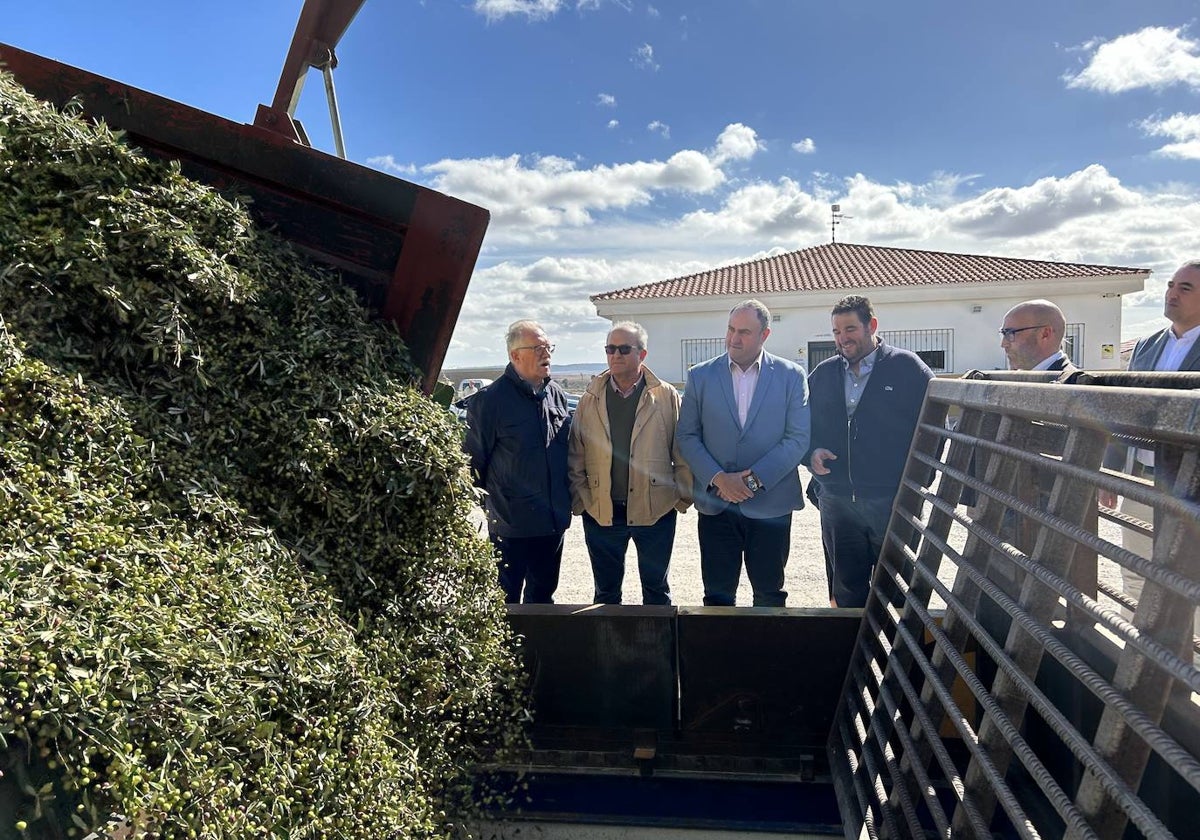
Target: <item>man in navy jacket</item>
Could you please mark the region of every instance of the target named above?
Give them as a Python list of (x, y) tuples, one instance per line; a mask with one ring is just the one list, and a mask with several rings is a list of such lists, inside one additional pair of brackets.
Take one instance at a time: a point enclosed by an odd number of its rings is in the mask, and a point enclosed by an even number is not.
[(551, 603), (558, 583), (566, 530), (571, 518), (567, 460), (570, 417), (565, 390), (550, 378), (551, 355), (555, 349), (538, 323), (526, 320), (512, 323), (505, 338), (510, 361), (502, 377), (473, 396), (468, 404), (466, 445), (475, 484), (487, 492), (485, 501), (490, 539), (500, 555), (499, 580), (508, 603), (524, 603)]
[(869, 299), (854, 295), (842, 299), (832, 309), (832, 331), (840, 354), (821, 362), (808, 377), (813, 442), (805, 460), (819, 483), (819, 503), (823, 542), (826, 547), (831, 606), (862, 607), (867, 603), (872, 569), (881, 549), (927, 385), (933, 374), (927, 365), (912, 352), (888, 346), (875, 335), (878, 325)]

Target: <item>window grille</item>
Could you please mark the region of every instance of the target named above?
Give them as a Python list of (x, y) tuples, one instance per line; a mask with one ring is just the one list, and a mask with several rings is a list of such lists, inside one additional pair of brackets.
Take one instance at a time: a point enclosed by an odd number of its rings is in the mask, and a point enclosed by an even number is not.
[(936, 373), (947, 373), (953, 371), (953, 329), (925, 329), (923, 330), (906, 330), (878, 331), (879, 337), (889, 345), (909, 350), (917, 355)]
[(813, 370), (821, 362), (833, 356), (837, 355), (837, 350), (836, 343), (832, 341), (810, 341), (807, 348), (808, 368), (809, 371)]
[(725, 352), (725, 338), (709, 338), (707, 339), (686, 339), (681, 341), (682, 357), (682, 369), (685, 375), (695, 365), (720, 355)]
[(1080, 368), (1084, 368), (1084, 323), (1079, 323), (1067, 324), (1063, 344), (1063, 350), (1072, 364)]

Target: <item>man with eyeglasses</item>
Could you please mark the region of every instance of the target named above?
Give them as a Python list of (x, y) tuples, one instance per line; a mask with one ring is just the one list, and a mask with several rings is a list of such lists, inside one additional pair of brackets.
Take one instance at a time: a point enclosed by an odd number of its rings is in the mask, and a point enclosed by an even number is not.
[(692, 477), (677, 447), (676, 436), (680, 397), (672, 384), (659, 380), (644, 363), (649, 347), (646, 329), (634, 322), (619, 322), (612, 327), (604, 347), (608, 368), (592, 380), (577, 406), (570, 433), (568, 464), (573, 513), (581, 516), (594, 578), (594, 603), (621, 604), (627, 547), (632, 539), (637, 552), (643, 604), (670, 605), (668, 571), (676, 528), (677, 513), (690, 507)]
[(468, 403), (465, 446), (476, 486), (486, 490), (485, 504), (490, 538), (499, 555), (499, 581), (507, 603), (552, 603), (559, 578), (566, 529), (570, 525), (571, 507), (567, 475), (567, 459), (570, 419), (566, 392), (550, 378), (553, 348), (540, 324), (528, 319), (512, 323), (506, 335), (509, 362), (502, 377), (475, 394)]
[[(1001, 348), (1005, 354), (1010, 370), (1027, 371), (1055, 371), (1064, 373), (1061, 382), (1079, 371), (1070, 361), (1062, 347), (1066, 329), (1065, 315), (1057, 305), (1047, 299), (1034, 299), (1019, 303), (1006, 313), (999, 331)], [(1014, 491), (1023, 502), (1043, 509), (1048, 505), (1055, 474), (1022, 463)], [(1001, 520), (1000, 536), (1028, 553), (1033, 550), (1037, 532), (1035, 523), (1009, 509)], [(981, 514), (978, 495), (972, 488), (964, 488), (960, 501), (968, 506), (968, 514), (977, 519)], [(997, 578), (993, 581), (1014, 597), (1020, 593), (1021, 580), (1015, 577), (1007, 579)], [(968, 471), (975, 475), (980, 471), (973, 456)]]
[(813, 421), (812, 448), (805, 458), (817, 482), (823, 544), (827, 549), (827, 571), (831, 607), (864, 607), (869, 597), (873, 567), (880, 553), (929, 380), (934, 374), (915, 353), (887, 345), (877, 336), (878, 322), (868, 298), (853, 294), (838, 301), (831, 310), (831, 328), (839, 353), (817, 365), (809, 375)]
[(1006, 314), (1000, 329), (1001, 345), (1011, 370), (1046, 371), (1062, 371), (1068, 369), (1070, 362), (1062, 348), (1065, 331), (1065, 319), (1060, 308), (1048, 300), (1037, 299), (1023, 302), (1011, 308)]
[(810, 422), (807, 386), (802, 368), (792, 362), (764, 351), (763, 346), (770, 334), (771, 312), (758, 300), (746, 300), (730, 310), (725, 343), (726, 353), (693, 367), (688, 374), (677, 434), (681, 451), (693, 475), (693, 500), (697, 510), (704, 602), (708, 606), (733, 606), (743, 564), (753, 591), (754, 607), (785, 607), (784, 572), (790, 549), (792, 512), (805, 506), (797, 469), (809, 444)]

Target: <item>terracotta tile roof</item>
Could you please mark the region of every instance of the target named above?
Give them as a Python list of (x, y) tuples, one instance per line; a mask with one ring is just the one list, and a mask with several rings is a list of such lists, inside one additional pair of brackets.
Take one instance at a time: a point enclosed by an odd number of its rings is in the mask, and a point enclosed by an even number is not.
[(1149, 269), (1059, 262), (836, 243), (831, 243), (680, 277), (593, 295), (592, 302), (724, 295), (747, 296), (776, 292), (867, 289), (880, 287), (1107, 276), (1129, 274), (1149, 276)]

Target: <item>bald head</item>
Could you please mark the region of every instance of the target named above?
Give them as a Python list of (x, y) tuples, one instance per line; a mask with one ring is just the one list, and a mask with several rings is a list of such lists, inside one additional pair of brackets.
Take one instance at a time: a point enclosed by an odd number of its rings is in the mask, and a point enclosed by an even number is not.
[(1038, 299), (1023, 302), (1010, 309), (1006, 314), (1003, 322), (1001, 346), (1008, 359), (1010, 370), (1031, 370), (1044, 360), (1060, 351), (1065, 333), (1065, 319), (1059, 307), (1048, 300)]

